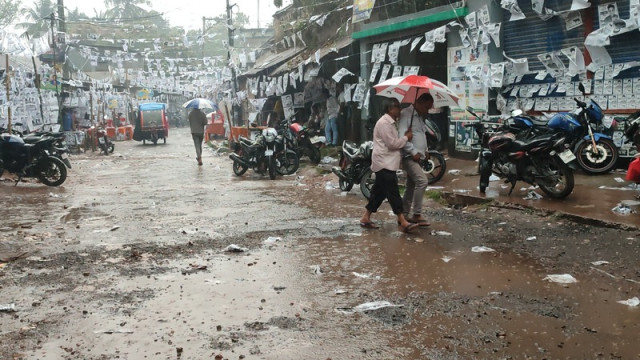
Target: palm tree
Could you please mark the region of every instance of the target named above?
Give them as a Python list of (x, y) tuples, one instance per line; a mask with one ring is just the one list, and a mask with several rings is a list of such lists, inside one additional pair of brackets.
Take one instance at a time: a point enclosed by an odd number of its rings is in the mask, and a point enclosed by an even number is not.
[(146, 5), (151, 6), (151, 0), (104, 0), (104, 3), (107, 9), (106, 13), (106, 17), (110, 19), (118, 20), (129, 19), (137, 18), (147, 16), (149, 12), (139, 5)]
[(50, 29), (50, 17), (55, 13), (56, 5), (50, 0), (39, 0), (33, 4), (33, 8), (22, 8), (21, 13), (27, 17), (28, 21), (17, 24), (17, 26), (25, 30), (23, 35), (31, 38), (40, 37), (48, 33)]
[(0, 28), (4, 28), (10, 24), (14, 21), (19, 11), (18, 3), (14, 0), (0, 0)]

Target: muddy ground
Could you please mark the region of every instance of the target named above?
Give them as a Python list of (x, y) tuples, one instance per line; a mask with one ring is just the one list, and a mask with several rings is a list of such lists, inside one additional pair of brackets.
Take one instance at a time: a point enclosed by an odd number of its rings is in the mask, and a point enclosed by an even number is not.
[[(60, 188), (50, 188), (31, 182), (0, 181), (0, 218), (0, 359), (493, 359), (640, 359), (640, 308), (618, 303), (640, 296), (640, 231), (633, 226), (602, 227), (579, 224), (557, 213), (494, 202), (475, 205), (456, 200), (446, 202), (435, 193), (429, 193), (427, 216), (433, 225), (409, 235), (399, 232), (387, 203), (375, 217), (383, 228), (363, 231), (357, 221), (366, 202), (357, 189), (345, 194), (336, 189), (336, 176), (306, 164), (297, 174), (271, 181), (250, 171), (240, 178), (233, 175), (229, 158), (207, 149), (202, 167), (197, 166), (187, 129), (173, 129), (166, 145), (144, 145), (134, 142), (117, 142), (115, 154), (106, 157), (93, 152), (73, 156), (69, 180)], [(571, 274), (578, 283), (561, 284), (543, 279), (554, 274)], [(495, 251), (473, 252), (474, 246), (485, 246)], [(232, 244), (242, 249), (238, 252), (225, 250)]]

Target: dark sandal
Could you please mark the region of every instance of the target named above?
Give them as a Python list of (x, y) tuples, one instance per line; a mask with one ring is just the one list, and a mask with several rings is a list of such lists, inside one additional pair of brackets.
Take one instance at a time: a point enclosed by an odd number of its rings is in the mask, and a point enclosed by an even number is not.
[(373, 222), (360, 222), (360, 226), (364, 228), (373, 229), (378, 229), (381, 227), (379, 226)]
[(411, 233), (414, 229), (418, 228), (418, 224), (413, 223), (409, 223), (406, 227), (401, 227), (402, 232), (407, 233)]

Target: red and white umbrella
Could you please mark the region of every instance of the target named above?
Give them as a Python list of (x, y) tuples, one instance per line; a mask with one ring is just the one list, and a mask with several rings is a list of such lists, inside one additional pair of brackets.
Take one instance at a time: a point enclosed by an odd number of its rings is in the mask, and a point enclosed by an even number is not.
[(458, 103), (459, 99), (452, 90), (442, 83), (426, 76), (414, 75), (409, 75), (391, 78), (373, 86), (376, 90), (376, 95), (397, 99), (402, 103), (408, 103), (413, 104), (419, 96), (425, 93), (431, 94), (434, 100), (434, 107), (450, 106), (455, 107), (459, 107)]

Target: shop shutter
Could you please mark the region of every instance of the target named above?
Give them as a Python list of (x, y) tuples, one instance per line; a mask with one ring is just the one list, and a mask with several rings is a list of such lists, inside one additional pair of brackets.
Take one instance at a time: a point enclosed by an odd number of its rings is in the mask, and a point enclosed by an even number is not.
[[(564, 19), (558, 15), (544, 21), (532, 10), (530, 1), (518, 0), (519, 4), (527, 19), (508, 21), (511, 15), (508, 11), (504, 10), (504, 20), (502, 25), (503, 41), (503, 49), (509, 58), (528, 58), (530, 71), (541, 70), (545, 68), (536, 56), (539, 54), (552, 51), (559, 51), (564, 48), (575, 46), (584, 51), (584, 42), (585, 36), (584, 25), (572, 29), (567, 32)], [(571, 8), (572, 0), (545, 0), (545, 6), (556, 11), (564, 11)], [(585, 22), (584, 11), (582, 11), (583, 23)]]
[[(634, 30), (626, 33), (610, 37), (610, 45), (605, 47), (611, 57), (613, 64), (637, 61), (640, 59), (640, 34), (638, 30)], [(611, 1), (617, 3), (618, 13), (621, 19), (629, 19), (630, 5), (630, 1)], [(598, 12), (598, 2), (592, 6), (595, 8), (593, 21), (595, 30), (600, 28)], [(600, 4), (606, 4), (610, 1), (600, 1)]]

